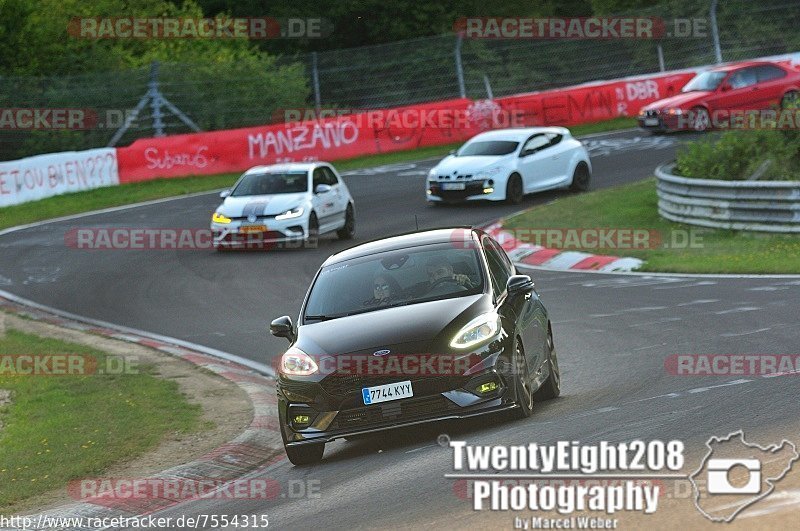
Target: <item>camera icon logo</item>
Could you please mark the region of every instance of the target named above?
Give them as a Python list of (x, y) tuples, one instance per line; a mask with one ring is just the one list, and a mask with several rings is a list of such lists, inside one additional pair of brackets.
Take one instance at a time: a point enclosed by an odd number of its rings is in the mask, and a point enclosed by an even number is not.
[[(707, 492), (710, 494), (758, 494), (761, 490), (761, 462), (756, 459), (709, 459), (707, 465)], [(746, 484), (739, 486), (735, 486), (731, 479), (731, 474), (743, 469), (750, 473)]]
[(714, 522), (731, 522), (740, 512), (764, 499), (774, 491), (777, 485), (790, 471), (794, 463), (800, 460), (796, 445), (791, 441), (784, 439), (777, 443), (764, 446), (746, 441), (743, 430), (738, 430), (723, 437), (713, 436), (706, 442), (707, 453), (697, 469), (687, 477), (692, 484), (694, 495), (694, 504), (703, 516)]

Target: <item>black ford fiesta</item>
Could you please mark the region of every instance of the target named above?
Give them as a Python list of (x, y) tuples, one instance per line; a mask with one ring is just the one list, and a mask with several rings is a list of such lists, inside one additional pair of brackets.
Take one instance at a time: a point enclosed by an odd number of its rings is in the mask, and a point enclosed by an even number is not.
[(296, 327), (287, 315), (271, 322), (271, 334), (289, 339), (291, 345), (279, 361), (277, 385), (280, 421), (286, 454), (295, 465), (317, 462), (323, 457), (325, 443), (335, 439), (438, 420), (462, 418), (512, 409), (520, 418), (530, 416), (534, 401), (557, 397), (560, 392), (560, 377), (549, 317), (529, 276), (519, 275), (501, 246), (482, 230), (457, 228), (418, 232), (363, 244), (329, 257), (317, 273), (303, 303)]

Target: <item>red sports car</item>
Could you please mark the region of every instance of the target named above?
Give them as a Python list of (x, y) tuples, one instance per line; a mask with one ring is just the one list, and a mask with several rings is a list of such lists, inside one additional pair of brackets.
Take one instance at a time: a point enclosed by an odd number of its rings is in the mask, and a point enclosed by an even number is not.
[(687, 83), (679, 94), (653, 102), (640, 110), (637, 123), (643, 129), (659, 132), (675, 130), (687, 130), (703, 131), (714, 128), (736, 127), (736, 121), (743, 119), (746, 113), (757, 113), (764, 110), (779, 107), (783, 109), (797, 109), (800, 102), (800, 72), (787, 65), (761, 61), (753, 61), (718, 67), (700, 73)]

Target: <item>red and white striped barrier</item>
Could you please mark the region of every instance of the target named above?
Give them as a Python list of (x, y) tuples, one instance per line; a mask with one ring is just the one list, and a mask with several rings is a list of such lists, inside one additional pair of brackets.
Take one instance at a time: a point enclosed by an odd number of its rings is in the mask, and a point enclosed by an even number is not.
[(588, 270), (610, 272), (623, 272), (636, 270), (643, 264), (643, 260), (636, 258), (599, 255), (584, 252), (553, 249), (520, 241), (510, 232), (503, 229), (502, 220), (483, 228), (484, 230), (497, 240), (515, 263), (557, 270)]

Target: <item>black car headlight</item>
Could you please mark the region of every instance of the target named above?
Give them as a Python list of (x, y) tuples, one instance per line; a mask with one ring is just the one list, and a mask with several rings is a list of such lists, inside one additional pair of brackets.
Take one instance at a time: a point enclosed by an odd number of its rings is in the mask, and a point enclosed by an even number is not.
[(290, 347), (283, 355), (281, 359), (280, 368), (281, 372), (286, 375), (297, 376), (307, 376), (313, 374), (318, 371), (318, 366), (312, 357), (296, 347)]
[(450, 343), (451, 347), (459, 350), (468, 349), (483, 344), (496, 337), (501, 332), (501, 322), (500, 317), (496, 312), (492, 311), (481, 315), (472, 320), (459, 330)]

